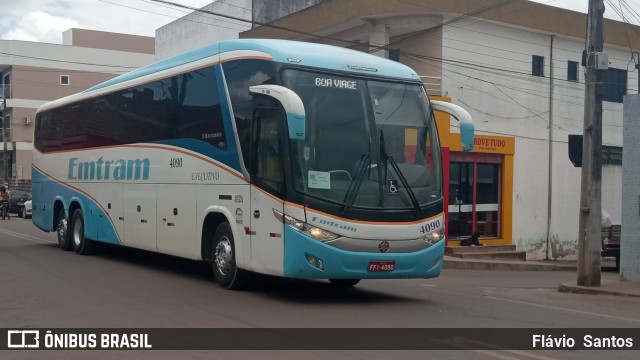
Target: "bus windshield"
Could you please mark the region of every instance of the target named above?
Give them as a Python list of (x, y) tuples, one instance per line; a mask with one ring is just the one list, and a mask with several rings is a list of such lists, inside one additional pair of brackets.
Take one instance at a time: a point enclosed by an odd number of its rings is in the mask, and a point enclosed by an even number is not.
[(293, 181), (296, 190), (313, 197), (348, 207), (374, 209), (418, 209), (442, 198), (440, 149), (436, 129), (426, 94), (420, 84), (373, 79), (353, 78), (343, 75), (327, 74), (287, 68), (283, 73), (284, 85), (296, 92), (304, 103), (306, 115), (306, 140), (290, 140)]

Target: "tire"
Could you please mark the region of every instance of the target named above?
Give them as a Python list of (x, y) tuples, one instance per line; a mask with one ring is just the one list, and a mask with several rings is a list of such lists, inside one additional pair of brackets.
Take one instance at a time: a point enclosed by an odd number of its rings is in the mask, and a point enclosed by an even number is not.
[(23, 217), (24, 212), (23, 208), (20, 208), (17, 213), (18, 217)]
[(58, 211), (56, 219), (58, 244), (60, 248), (65, 251), (68, 251), (72, 249), (72, 245), (71, 236), (69, 230), (69, 224), (68, 219), (63, 208)]
[(231, 228), (228, 222), (224, 222), (219, 225), (214, 233), (212, 241), (211, 253), (212, 266), (215, 280), (221, 286), (230, 290), (238, 290), (246, 287), (249, 281), (250, 276), (248, 272), (236, 266), (236, 260), (235, 245)]
[(93, 251), (94, 243), (91, 239), (86, 239), (84, 233), (84, 223), (83, 214), (81, 209), (76, 209), (74, 212), (71, 223), (71, 237), (72, 241), (73, 249), (77, 254), (82, 255), (90, 255)]
[(620, 272), (620, 255), (619, 255), (615, 257), (615, 267), (616, 271)]
[(24, 219), (28, 219), (27, 218), (26, 208), (23, 206), (18, 214), (18, 215)]
[(339, 288), (349, 288), (354, 286), (360, 282), (360, 279), (329, 279), (330, 282), (332, 286)]

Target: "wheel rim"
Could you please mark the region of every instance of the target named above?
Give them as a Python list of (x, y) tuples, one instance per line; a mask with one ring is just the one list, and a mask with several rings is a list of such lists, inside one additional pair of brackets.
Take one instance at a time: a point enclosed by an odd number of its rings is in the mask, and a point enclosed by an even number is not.
[(214, 255), (215, 263), (217, 270), (221, 275), (226, 276), (230, 272), (231, 268), (231, 264), (233, 256), (231, 242), (227, 236), (222, 236), (220, 240), (216, 246)]
[(76, 220), (74, 224), (73, 231), (73, 236), (74, 242), (76, 246), (80, 246), (81, 242), (82, 230), (82, 224), (80, 220)]
[(65, 238), (67, 229), (67, 219), (65, 218), (61, 218), (58, 223), (58, 238), (59, 242), (63, 242)]

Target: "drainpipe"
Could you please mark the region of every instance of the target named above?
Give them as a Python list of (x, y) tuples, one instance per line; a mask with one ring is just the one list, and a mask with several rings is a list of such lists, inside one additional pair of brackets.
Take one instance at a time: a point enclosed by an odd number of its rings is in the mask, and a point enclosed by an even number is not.
[(548, 209), (547, 218), (546, 241), (546, 260), (550, 260), (550, 252), (551, 232), (552, 208), (552, 190), (553, 181), (552, 177), (553, 173), (552, 171), (553, 161), (553, 103), (554, 73), (554, 63), (553, 52), (555, 35), (550, 35), (550, 63), (549, 86), (549, 128), (548, 151), (548, 198), (547, 205)]

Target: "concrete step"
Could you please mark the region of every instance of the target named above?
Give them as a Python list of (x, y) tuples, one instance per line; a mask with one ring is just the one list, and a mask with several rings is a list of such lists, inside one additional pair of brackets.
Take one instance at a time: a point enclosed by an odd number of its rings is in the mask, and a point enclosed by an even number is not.
[(503, 260), (522, 261), (526, 261), (526, 252), (522, 251), (484, 251), (482, 252), (464, 252), (460, 253), (452, 254), (452, 256), (457, 257), (464, 259), (482, 259)]
[(454, 254), (465, 253), (495, 252), (506, 251), (516, 251), (516, 245), (484, 245), (482, 246), (447, 246), (445, 249), (445, 254), (455, 256)]

